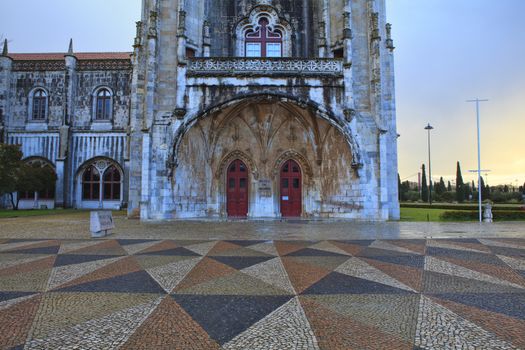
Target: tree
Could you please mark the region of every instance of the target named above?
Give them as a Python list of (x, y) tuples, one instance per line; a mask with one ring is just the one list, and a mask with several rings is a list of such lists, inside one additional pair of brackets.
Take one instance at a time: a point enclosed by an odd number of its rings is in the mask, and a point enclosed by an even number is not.
[(425, 166), (423, 163), (422, 168), (422, 184), (421, 197), (423, 202), (428, 202), (429, 200), (429, 191), (427, 183), (426, 176)]
[(472, 180), (472, 189), (471, 187), (472, 191), (472, 192), (476, 192), (477, 191), (474, 180)]
[(9, 195), (12, 206), (14, 210), (18, 210), (19, 196), (15, 198), (14, 193), (19, 192), (27, 192), (31, 193), (44, 191), (49, 188), (53, 188), (57, 179), (55, 172), (47, 165), (40, 162), (36, 162), (29, 164), (22, 161), (22, 153), (19, 145), (10, 145), (0, 144), (0, 195), (7, 194)]
[(457, 202), (461, 203), (464, 202), (465, 196), (465, 191), (461, 170), (460, 163), (458, 160), (457, 164), (456, 181), (456, 198)]
[(480, 186), (481, 190), (482, 200), (486, 200), (490, 199), (490, 188), (487, 184), (486, 186), (483, 177), (480, 177)]
[(17, 181), (20, 167), (23, 165), (22, 160), (23, 154), (20, 149), (20, 145), (9, 145), (0, 143), (0, 195), (10, 194), (12, 203), (13, 203), (12, 193), (17, 190)]
[(447, 190), (443, 177), (440, 177), (440, 179), (439, 183), (436, 184), (434, 188), (435, 188), (435, 192), (438, 196), (439, 195), (443, 194)]
[(452, 192), (452, 188), (451, 183), (449, 180), (447, 186), (447, 191), (450, 192)]
[(402, 201), (402, 186), (400, 176), (398, 172), (398, 200), (401, 201)]

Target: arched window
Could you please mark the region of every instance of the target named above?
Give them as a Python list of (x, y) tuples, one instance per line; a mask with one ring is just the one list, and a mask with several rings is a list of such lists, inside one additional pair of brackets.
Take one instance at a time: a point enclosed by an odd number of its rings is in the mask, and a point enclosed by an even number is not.
[(245, 37), (245, 49), (246, 57), (283, 57), (283, 36), (280, 30), (271, 30), (268, 19), (264, 18), (259, 19), (258, 26), (253, 30), (247, 31)]
[(32, 101), (32, 112), (31, 116), (32, 120), (45, 120), (47, 115), (47, 99), (48, 97), (46, 91), (42, 89), (38, 89), (33, 92)]
[(85, 171), (82, 178), (82, 200), (100, 200), (100, 174), (98, 170), (95, 166), (91, 165)]
[(98, 90), (96, 94), (95, 113), (95, 120), (110, 120), (111, 118), (112, 100), (112, 96), (110, 91), (106, 87)]
[(104, 184), (104, 200), (120, 200), (121, 194), (121, 176), (119, 171), (114, 165), (111, 166), (105, 171), (103, 180)]

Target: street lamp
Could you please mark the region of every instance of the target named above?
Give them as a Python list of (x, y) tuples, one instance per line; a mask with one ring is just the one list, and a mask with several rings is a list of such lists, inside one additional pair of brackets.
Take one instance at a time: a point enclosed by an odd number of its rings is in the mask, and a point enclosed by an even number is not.
[(469, 100), (465, 102), (472, 103), (476, 103), (477, 127), (477, 134), (478, 156), (478, 171), (477, 169), (478, 177), (478, 194), (479, 216), (479, 222), (482, 223), (482, 206), (481, 183), (481, 155), (480, 132), (480, 102), (487, 102), (487, 99), (480, 100), (478, 97), (474, 100)]
[(434, 129), (430, 124), (429, 122), (428, 124), (424, 129), (428, 131), (428, 154), (429, 159), (428, 159), (429, 179), (429, 204), (432, 205), (432, 185), (431, 166), (431, 156), (430, 137), (430, 131)]

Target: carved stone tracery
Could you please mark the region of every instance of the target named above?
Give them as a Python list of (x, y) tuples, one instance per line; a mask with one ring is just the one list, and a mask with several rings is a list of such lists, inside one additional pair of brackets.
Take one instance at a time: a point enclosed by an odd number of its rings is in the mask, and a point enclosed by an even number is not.
[(269, 75), (279, 73), (290, 75), (302, 75), (306, 74), (325, 75), (342, 75), (343, 71), (343, 62), (339, 59), (301, 59), (279, 58), (193, 58), (189, 61), (188, 72), (191, 75), (218, 75), (222, 74), (233, 75), (237, 74), (239, 75), (261, 73)]

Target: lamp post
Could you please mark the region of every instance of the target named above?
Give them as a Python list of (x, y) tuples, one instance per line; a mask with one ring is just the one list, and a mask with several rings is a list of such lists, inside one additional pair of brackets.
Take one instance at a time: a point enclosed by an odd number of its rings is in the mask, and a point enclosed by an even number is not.
[(479, 205), (479, 221), (481, 224), (483, 220), (482, 215), (482, 207), (481, 184), (481, 157), (480, 134), (480, 102), (487, 102), (487, 99), (481, 100), (478, 97), (474, 100), (469, 100), (466, 102), (472, 103), (476, 103), (477, 126), (477, 131), (478, 153), (478, 167), (477, 171), (478, 175), (478, 191), (479, 195), (478, 199)]
[(428, 131), (428, 155), (429, 159), (428, 159), (429, 179), (429, 204), (432, 205), (432, 185), (431, 166), (431, 156), (430, 137), (430, 131), (434, 129), (430, 124), (429, 122), (428, 124), (424, 129)]

